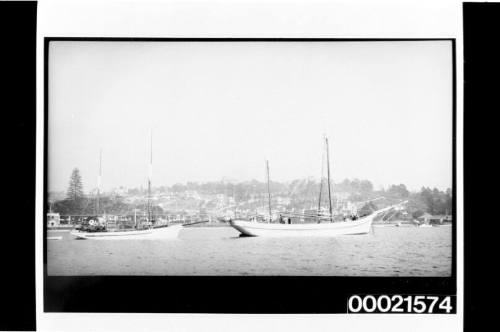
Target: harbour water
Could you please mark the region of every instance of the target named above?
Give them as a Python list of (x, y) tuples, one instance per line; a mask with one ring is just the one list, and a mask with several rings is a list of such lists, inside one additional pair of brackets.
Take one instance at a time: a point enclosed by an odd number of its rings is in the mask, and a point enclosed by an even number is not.
[(47, 240), (47, 271), (49, 275), (84, 276), (99, 275), (276, 275), (313, 276), (317, 275), (332, 276), (447, 276), (451, 275), (452, 255), (452, 227), (448, 226), (422, 228), (410, 227), (374, 227), (372, 233), (364, 235), (355, 235), (330, 238), (278, 238), (240, 237), (237, 231), (229, 227), (192, 227), (181, 230), (179, 238), (174, 240), (76, 240), (66, 231), (48, 231), (48, 237), (62, 237), (61, 240)]

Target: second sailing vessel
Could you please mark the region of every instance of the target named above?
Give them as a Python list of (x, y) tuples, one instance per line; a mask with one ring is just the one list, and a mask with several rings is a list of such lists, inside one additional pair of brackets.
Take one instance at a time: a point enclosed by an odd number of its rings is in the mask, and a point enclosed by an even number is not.
[[(184, 225), (180, 224), (161, 225), (161, 226), (156, 225), (151, 202), (152, 167), (152, 131), (151, 134), (151, 145), (148, 182), (147, 208), (148, 218), (147, 216), (148, 225), (145, 227), (135, 224), (135, 229), (123, 230), (110, 230), (106, 227), (96, 230), (83, 229), (74, 231), (71, 234), (77, 239), (109, 240), (114, 239), (172, 239), (177, 238), (180, 231)], [(101, 169), (101, 156), (100, 159), (98, 183), (96, 207), (96, 214), (99, 214), (99, 199), (100, 191)]]

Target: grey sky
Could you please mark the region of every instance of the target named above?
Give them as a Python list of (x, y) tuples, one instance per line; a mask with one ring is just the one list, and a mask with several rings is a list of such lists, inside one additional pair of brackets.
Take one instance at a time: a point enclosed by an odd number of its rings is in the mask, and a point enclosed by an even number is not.
[(99, 149), (103, 151), (103, 189), (119, 186), (140, 186), (146, 184), (149, 159), (149, 130), (154, 129), (153, 185), (167, 185), (188, 181), (216, 181), (224, 177), (237, 180), (265, 179), (265, 158), (270, 159), (271, 179), (283, 181), (307, 177), (319, 178), (321, 169), (322, 137), (325, 133), (331, 140), (331, 171), (335, 182), (348, 178), (369, 179), (376, 186), (403, 183), (412, 189), (428, 186), (444, 189), (451, 186), (452, 174), (452, 66), (451, 42), (296, 42), (292, 43), (154, 42), (51, 42), (49, 60), (49, 190), (66, 190), (72, 168), (77, 167), (81, 170), (85, 191), (95, 187), (97, 182)]

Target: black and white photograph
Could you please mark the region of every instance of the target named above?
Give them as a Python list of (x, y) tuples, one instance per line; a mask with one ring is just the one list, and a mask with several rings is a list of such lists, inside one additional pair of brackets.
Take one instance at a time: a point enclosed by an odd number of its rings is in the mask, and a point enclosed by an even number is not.
[(414, 5), (415, 12), (391, 4), (392, 13), (346, 4), (292, 6), (267, 16), (256, 3), (244, 7), (216, 4), (108, 3), (104, 6), (49, 3), (42, 7), (38, 38), (38, 160), (38, 285), (38, 313), (44, 328), (90, 322), (97, 330), (117, 327), (149, 329), (183, 320), (190, 325), (194, 316), (210, 324), (228, 320), (240, 325), (245, 320), (283, 319), (290, 328), (310, 325), (329, 326), (335, 319), (342, 328), (350, 317), (349, 330), (359, 330), (374, 314), (388, 316), (389, 331), (408, 324), (434, 325), (426, 315), (444, 322), (450, 331), (457, 326), (462, 298), (462, 154), (460, 70), (457, 65), (462, 48), (453, 19), (446, 19), (444, 7)]
[(451, 40), (281, 41), (131, 41), (53, 40), (48, 42), (47, 269), (48, 276), (132, 275), (451, 276), (453, 208), (452, 185), (453, 44)]

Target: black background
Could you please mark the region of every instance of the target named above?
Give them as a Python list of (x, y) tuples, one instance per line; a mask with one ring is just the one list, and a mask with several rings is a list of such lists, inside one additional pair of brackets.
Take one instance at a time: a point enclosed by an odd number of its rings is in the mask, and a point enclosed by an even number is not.
[[(35, 330), (34, 232), (35, 164), (35, 48), (36, 4), (32, 2), (0, 2), (0, 31), (2, 38), (0, 52), (1, 77), (2, 147), (4, 184), (9, 197), (3, 210), (23, 217), (16, 220), (15, 229), (6, 219), (2, 219), (2, 234), (20, 234), (20, 236), (3, 236), (1, 241), (0, 330)], [(488, 216), (483, 200), (477, 197), (477, 192), (483, 192), (484, 187), (478, 179), (482, 178), (477, 161), (492, 161), (495, 157), (496, 141), (494, 135), (497, 131), (488, 131), (498, 126), (494, 114), (498, 112), (498, 83), (494, 83), (499, 75), (498, 63), (499, 53), (495, 47), (499, 39), (500, 4), (486, 3), (464, 3), (465, 88), (464, 99), (464, 126), (465, 158), (464, 162), (465, 210), (464, 240), (465, 258), (465, 328), (472, 330), (485, 312), (488, 303), (481, 301), (492, 289), (490, 281), (497, 273), (481, 273), (491, 267), (491, 258), (486, 264), (481, 257), (496, 255), (497, 250), (492, 249), (482, 226), (467, 221)], [(81, 296), (87, 288), (104, 287), (110, 282), (109, 278), (93, 278), (76, 282), (73, 289), (62, 280), (59, 288), (54, 285), (50, 291), (57, 295), (65, 289)], [(176, 301), (179, 295), (154, 296), (143, 301), (140, 306), (153, 308), (159, 302)], [(269, 306), (276, 307), (295, 295), (291, 292), (280, 299), (281, 293), (276, 293), (270, 288), (265, 288), (266, 293), (277, 295)], [(323, 303), (328, 302), (335, 293), (325, 293), (323, 289), (315, 286), (314, 297)], [(255, 299), (258, 295), (245, 293), (231, 283), (229, 287), (233, 290), (234, 298), (249, 296)], [(153, 290), (156, 283), (162, 283), (150, 279), (151, 283), (141, 285), (147, 290)], [(206, 301), (216, 305), (227, 300), (216, 297)], [(491, 168), (481, 163), (481, 170), (487, 174), (494, 174)], [(63, 297), (58, 306), (66, 309), (69, 300)], [(364, 288), (372, 287), (359, 278), (354, 278)], [(259, 308), (268, 304), (260, 299)], [(221, 282), (215, 287), (228, 287)], [(285, 277), (280, 282), (288, 282)], [(392, 287), (388, 284), (380, 287)], [(139, 292), (139, 287), (132, 292)]]
[(35, 151), (36, 91), (36, 2), (18, 2), (0, 1), (0, 82), (1, 146), (1, 150), (2, 216), (0, 220), (0, 275), (2, 279), (0, 283), (0, 330), (35, 330), (35, 324), (35, 196)]
[(379, 277), (284, 277), (228, 276), (206, 277), (199, 276), (187, 277), (125, 277), (112, 276), (108, 277), (46, 277), (46, 311), (95, 312), (142, 312), (233, 313), (347, 313), (347, 298), (354, 294), (454, 294), (453, 278), (429, 278), (425, 277), (405, 278)]
[(477, 330), (479, 324), (486, 322), (488, 318), (496, 317), (498, 304), (493, 296), (497, 290), (498, 242), (496, 238), (498, 219), (495, 215), (498, 204), (496, 189), (496, 179), (498, 171), (498, 143), (499, 125), (498, 114), (500, 110), (499, 98), (500, 94), (499, 84), (500, 70), (499, 62), (500, 56), (499, 46), (500, 36), (500, 3), (464, 3), (463, 10), (464, 48), (464, 212), (464, 295), (465, 307), (464, 318), (466, 330)]

